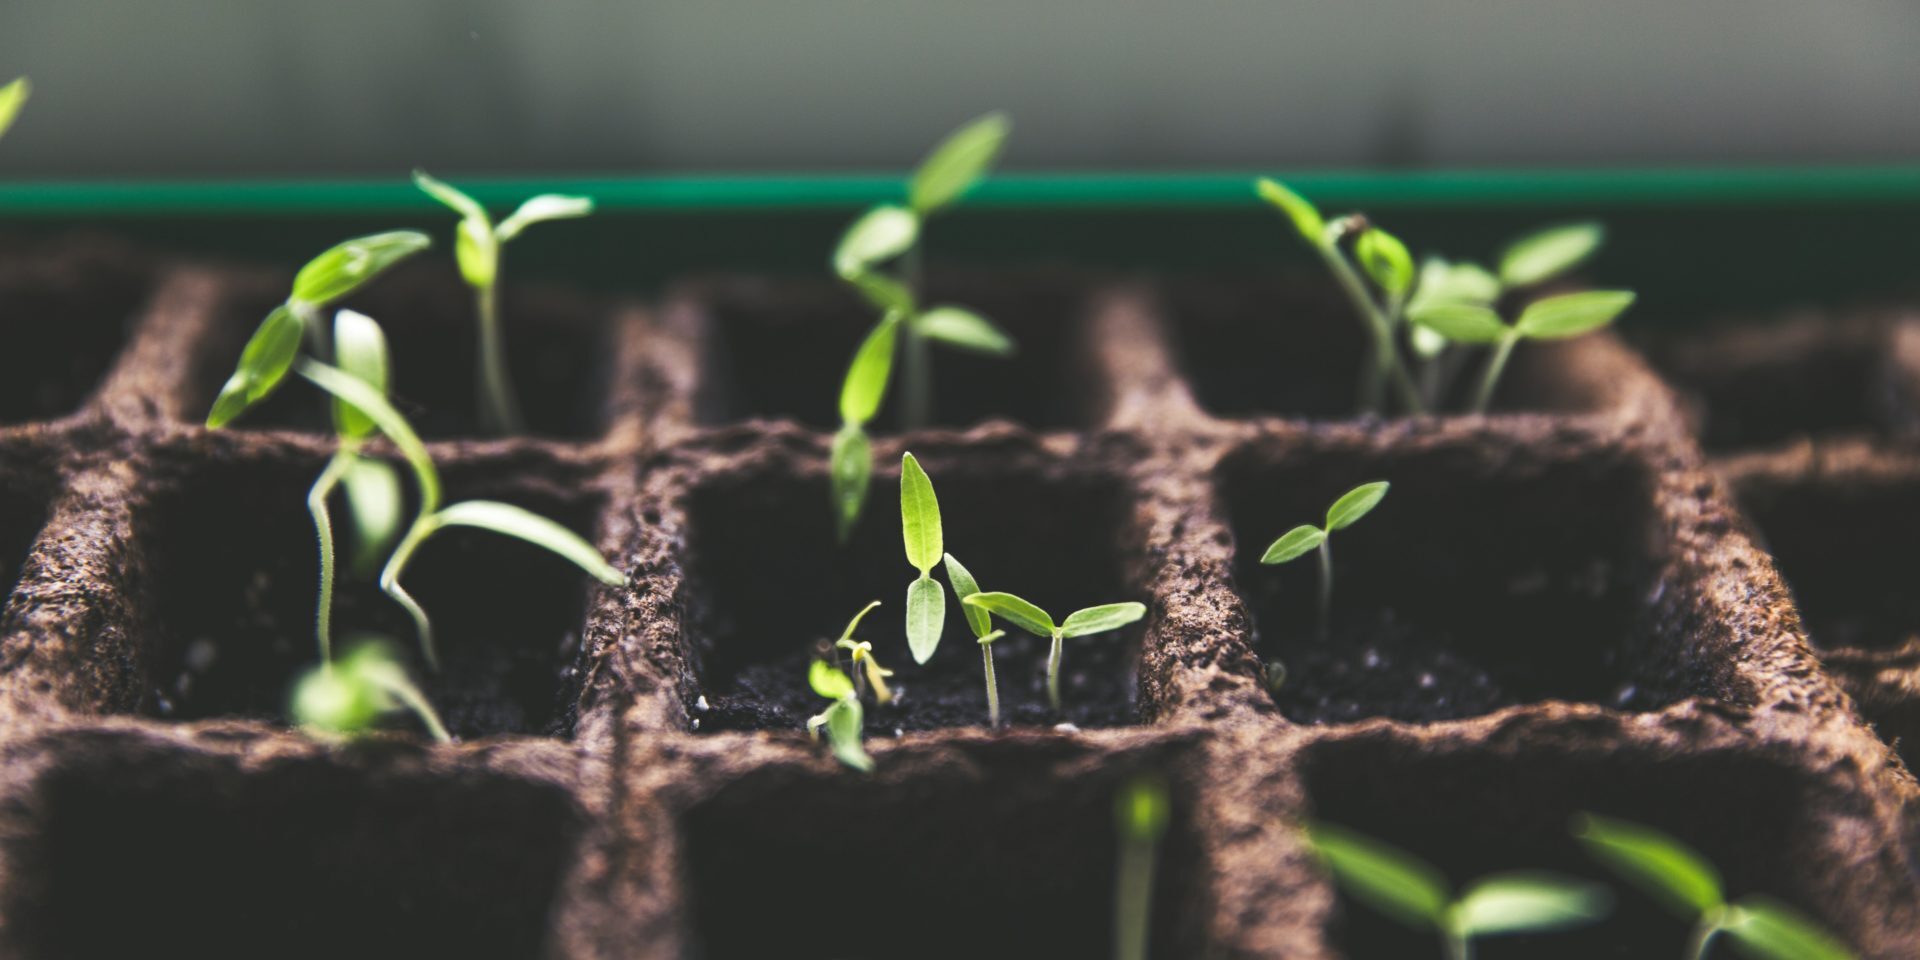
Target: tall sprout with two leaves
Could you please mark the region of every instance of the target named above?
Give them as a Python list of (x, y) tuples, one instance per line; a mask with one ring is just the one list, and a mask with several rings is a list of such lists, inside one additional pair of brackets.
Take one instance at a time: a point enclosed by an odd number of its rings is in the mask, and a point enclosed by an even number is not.
[(1705, 960), (1715, 939), (1724, 936), (1745, 955), (1760, 960), (1852, 960), (1854, 955), (1826, 930), (1783, 904), (1765, 896), (1753, 895), (1730, 902), (1717, 869), (1695, 850), (1670, 835), (1639, 824), (1584, 813), (1574, 820), (1574, 835), (1596, 859), (1693, 926), (1680, 960)]
[(976, 580), (970, 571), (949, 552), (943, 558), (949, 582), (962, 606), (963, 615), (981, 650), (983, 665), (983, 674), (991, 729), (1000, 726), (1000, 710), (993, 648), (993, 644), (1004, 636), (1004, 631), (992, 629), (990, 616), (985, 609), (965, 603), (967, 598), (981, 592)]
[(0, 87), (0, 136), (4, 136), (17, 117), (31, 93), (31, 84), (27, 77), (22, 76)]
[(1057, 714), (1062, 708), (1059, 684), (1064, 639), (1089, 636), (1112, 631), (1141, 620), (1147, 611), (1143, 603), (1133, 602), (1110, 603), (1077, 610), (1056, 624), (1047, 612), (1028, 601), (1007, 592), (981, 592), (965, 597), (962, 604), (985, 610), (1034, 635), (1050, 641), (1046, 675), (1046, 684), (1051, 707)]
[(1330, 631), (1333, 572), (1331, 548), (1331, 533), (1352, 525), (1374, 509), (1384, 499), (1391, 486), (1387, 481), (1375, 481), (1355, 487), (1338, 498), (1327, 510), (1324, 527), (1307, 524), (1299, 525), (1282, 535), (1271, 544), (1261, 558), (1261, 564), (1272, 565), (1287, 563), (1311, 551), (1318, 551), (1320, 572), (1318, 635), (1323, 643)]
[(1361, 319), (1369, 340), (1369, 358), (1363, 373), (1359, 405), (1363, 412), (1386, 413), (1386, 388), (1390, 386), (1401, 409), (1416, 414), (1442, 406), (1464, 351), (1483, 347), (1490, 351), (1467, 409), (1486, 413), (1514, 347), (1523, 340), (1552, 340), (1581, 336), (1611, 323), (1634, 302), (1631, 291), (1588, 291), (1544, 297), (1529, 303), (1511, 325), (1500, 318), (1500, 306), (1555, 281), (1585, 263), (1604, 242), (1604, 230), (1596, 223), (1575, 223), (1547, 228), (1517, 239), (1502, 252), (1497, 275), (1477, 265), (1428, 256), (1416, 273), (1413, 257), (1403, 242), (1358, 214), (1327, 220), (1311, 202), (1275, 180), (1262, 178), (1255, 185), (1260, 196), (1281, 211), (1326, 264)]
[(504, 339), (499, 313), (498, 282), (503, 247), (531, 225), (545, 221), (585, 217), (594, 210), (591, 198), (548, 194), (536, 196), (523, 202), (514, 213), (496, 225), (482, 205), (462, 191), (417, 169), (412, 176), (417, 187), (462, 216), (456, 231), (456, 257), (463, 279), (475, 291), (478, 332), (477, 404), (482, 425), (493, 432), (505, 434), (524, 433), (525, 424), (506, 363)]
[(1611, 892), (1596, 884), (1547, 872), (1515, 871), (1480, 878), (1457, 895), (1437, 869), (1403, 850), (1356, 832), (1321, 821), (1307, 825), (1307, 839), (1334, 880), (1356, 899), (1407, 927), (1430, 931), (1442, 940), (1448, 960), (1471, 960), (1473, 940), (1487, 936), (1557, 931), (1590, 924), (1606, 917), (1612, 906)]
[(956, 305), (924, 306), (920, 278), (921, 238), (928, 220), (957, 203), (991, 168), (1011, 127), (1003, 114), (992, 113), (972, 121), (943, 140), (920, 165), (910, 181), (908, 205), (880, 205), (865, 212), (844, 233), (833, 255), (834, 271), (882, 314), (857, 349), (842, 384), (839, 406), (842, 424), (833, 441), (831, 472), (836, 527), (843, 542), (861, 513), (872, 472), (871, 444), (866, 429), (885, 399), (897, 352), (904, 353), (902, 424), (912, 430), (931, 422), (933, 395), (931, 344), (935, 342), (985, 355), (1006, 356), (1015, 350), (1012, 340), (980, 314)]

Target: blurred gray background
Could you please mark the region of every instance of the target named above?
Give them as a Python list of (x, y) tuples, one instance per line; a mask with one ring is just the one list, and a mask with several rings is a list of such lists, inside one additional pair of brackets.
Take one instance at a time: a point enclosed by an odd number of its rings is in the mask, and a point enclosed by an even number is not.
[(1920, 3), (1915, 0), (1385, 0), (1143, 3), (1090, 0), (972, 0), (942, 3), (764, 0), (655, 3), (519, 0), (0, 0), (0, 77), (31, 73), (36, 97), (5, 146), (7, 177), (394, 175), (416, 165), (463, 173), (901, 169), (940, 133), (978, 112), (1002, 106), (1015, 116), (1008, 169), (1550, 166), (1907, 161), (1920, 156)]

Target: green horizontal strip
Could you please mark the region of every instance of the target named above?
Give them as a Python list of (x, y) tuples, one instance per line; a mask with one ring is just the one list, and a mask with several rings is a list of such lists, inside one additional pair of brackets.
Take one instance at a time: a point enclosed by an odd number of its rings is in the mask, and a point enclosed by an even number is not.
[[(1467, 207), (1920, 204), (1920, 166), (1786, 168), (1589, 170), (1485, 170), (1418, 172), (1303, 172), (1285, 175), (1288, 184), (1330, 207)], [(439, 209), (402, 175), (389, 180), (283, 181), (0, 181), (0, 217), (232, 216), (349, 215)], [(904, 180), (897, 175), (824, 175), (453, 178), (488, 206), (505, 206), (539, 192), (585, 193), (607, 211), (726, 211), (837, 210), (902, 199)], [(1069, 173), (1004, 175), (985, 183), (968, 199), (971, 206), (1018, 209), (1227, 208), (1254, 206), (1253, 173)]]

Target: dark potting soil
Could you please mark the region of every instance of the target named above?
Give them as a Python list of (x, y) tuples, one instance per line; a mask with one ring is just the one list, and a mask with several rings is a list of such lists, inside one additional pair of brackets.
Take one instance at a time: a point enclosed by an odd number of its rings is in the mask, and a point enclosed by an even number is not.
[(94, 238), (80, 237), (56, 242), (46, 249), (20, 252), (0, 258), (0, 336), (7, 347), (0, 351), (0, 424), (47, 420), (72, 413), (91, 393), (113, 363), (150, 292), (153, 276), (150, 268), (119, 244)]
[[(225, 464), (204, 469), (189, 486), (156, 506), (146, 533), (157, 623), (149, 710), (173, 720), (233, 716), (282, 721), (293, 682), (318, 659), (313, 627), (318, 565), (313, 529), (303, 504), (310, 477), (300, 464), (278, 463), (267, 466)], [(421, 549), (403, 582), (432, 616), (442, 667), (431, 671), (421, 661), (412, 621), (373, 582), (376, 572), (351, 571), (352, 537), (341, 536), (333, 634), (337, 652), (349, 648), (357, 633), (384, 636), (412, 667), (413, 674), (456, 737), (518, 732), (564, 735), (572, 728), (585, 578), (575, 567), (531, 545), (478, 531), (450, 528)], [(522, 505), (587, 530), (591, 513), (579, 506), (527, 499)], [(335, 499), (335, 530), (346, 532), (344, 504)], [(411, 717), (394, 721), (411, 728)]]

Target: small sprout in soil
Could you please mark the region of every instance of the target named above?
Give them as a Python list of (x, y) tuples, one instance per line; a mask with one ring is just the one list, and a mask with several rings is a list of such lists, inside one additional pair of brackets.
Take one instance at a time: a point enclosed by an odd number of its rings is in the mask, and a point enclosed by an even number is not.
[(1469, 885), (1457, 898), (1438, 870), (1404, 851), (1373, 838), (1320, 821), (1307, 826), (1308, 839), (1331, 875), (1350, 895), (1405, 926), (1432, 931), (1443, 940), (1449, 960), (1470, 960), (1472, 940), (1484, 936), (1561, 930), (1593, 923), (1609, 913), (1613, 898), (1603, 886), (1547, 872), (1519, 871), (1489, 875)]
[(938, 504), (930, 479), (910, 452), (903, 455), (900, 500), (904, 547), (909, 563), (919, 571), (919, 576), (909, 584), (906, 608), (906, 631), (911, 653), (916, 663), (925, 664), (934, 654), (942, 637), (946, 601), (943, 588), (930, 574), (934, 566), (940, 563), (944, 554), (942, 528)]
[(498, 304), (498, 281), (502, 248), (533, 223), (584, 217), (594, 211), (591, 198), (545, 194), (525, 200), (516, 211), (496, 226), (484, 207), (464, 192), (417, 169), (412, 176), (417, 187), (462, 216), (456, 232), (456, 258), (463, 278), (475, 291), (479, 338), (477, 382), (479, 415), (483, 426), (496, 433), (513, 434), (524, 432), (525, 426), (507, 368)]
[(823, 712), (809, 719), (806, 724), (809, 734), (817, 739), (821, 728), (825, 727), (834, 755), (846, 766), (864, 772), (871, 771), (874, 764), (862, 745), (863, 724), (863, 710), (853, 681), (843, 672), (824, 661), (814, 660), (809, 669), (809, 684), (816, 693), (832, 702)]
[(288, 299), (269, 313), (246, 344), (234, 373), (222, 388), (209, 413), (206, 426), (218, 429), (270, 396), (280, 386), (293, 366), (304, 336), (314, 356), (324, 362), (333, 362), (328, 326), (321, 314), (326, 307), (352, 293), (398, 262), (431, 246), (428, 236), (414, 231), (396, 231), (349, 239), (329, 249), (304, 265), (296, 276)]
[[(832, 256), (835, 272), (883, 314), (856, 351), (842, 386), (840, 405), (842, 424), (833, 444), (831, 477), (837, 529), (843, 542), (860, 513), (872, 467), (866, 426), (878, 412), (890, 379), (896, 347), (904, 338), (905, 365), (902, 422), (908, 430), (925, 426), (932, 418), (931, 340), (981, 354), (1004, 356), (1014, 352), (1013, 341), (980, 314), (955, 305), (922, 307), (919, 275), (920, 239), (926, 220), (954, 204), (989, 172), (1011, 127), (1004, 114), (991, 113), (965, 125), (941, 142), (920, 165), (910, 181), (908, 206), (883, 205), (868, 210), (848, 227)], [(886, 273), (886, 264), (900, 261), (898, 273)]]
[(300, 678), (295, 687), (289, 711), (297, 725), (327, 735), (350, 736), (370, 731), (383, 717), (402, 710), (411, 711), (438, 742), (451, 742), (451, 737), (436, 712), (383, 640), (362, 641), (336, 661), (322, 661)]
[(835, 645), (836, 652), (845, 650), (851, 658), (851, 672), (855, 683), (857, 695), (864, 696), (868, 685), (872, 686), (875, 703), (884, 705), (892, 702), (893, 694), (884, 680), (893, 675), (893, 671), (881, 667), (872, 654), (872, 643), (855, 639), (853, 633), (867, 613), (882, 604), (875, 599), (853, 616)]
[(1375, 508), (1387, 494), (1390, 484), (1385, 481), (1375, 481), (1353, 488), (1336, 500), (1328, 509), (1324, 528), (1308, 524), (1297, 526), (1281, 536), (1269, 546), (1261, 559), (1262, 564), (1274, 565), (1288, 562), (1317, 549), (1320, 562), (1320, 581), (1318, 634), (1323, 643), (1330, 632), (1330, 615), (1333, 575), (1330, 545), (1330, 534), (1353, 524)]
[(11, 126), (31, 94), (31, 84), (27, 77), (22, 76), (0, 87), (0, 137), (4, 135)]
[(990, 728), (997, 728), (1000, 723), (999, 702), (992, 644), (1005, 635), (1003, 631), (992, 629), (990, 616), (986, 610), (965, 604), (966, 599), (980, 592), (977, 582), (971, 573), (951, 553), (943, 555), (949, 582), (962, 606), (963, 614), (981, 649)]
[(1764, 896), (1749, 896), (1729, 904), (1718, 871), (1696, 851), (1670, 835), (1639, 824), (1584, 813), (1574, 819), (1574, 834), (1594, 857), (1674, 913), (1694, 923), (1683, 957), (1687, 960), (1704, 960), (1715, 937), (1725, 933), (1745, 955), (1765, 960), (1850, 960), (1854, 955), (1826, 930), (1783, 904)]
[(1046, 681), (1050, 704), (1056, 713), (1060, 711), (1059, 674), (1064, 639), (1108, 632), (1131, 624), (1145, 617), (1146, 605), (1136, 602), (1111, 603), (1077, 610), (1057, 625), (1043, 609), (1013, 594), (1002, 592), (982, 592), (966, 597), (962, 606), (974, 606), (998, 616), (1036, 636), (1051, 639)]
[(1170, 809), (1166, 786), (1159, 778), (1144, 776), (1129, 783), (1115, 798), (1115, 817), (1119, 843), (1115, 896), (1115, 960), (1147, 960), (1155, 868), (1160, 843), (1168, 825)]
[(1479, 414), (1487, 412), (1501, 375), (1515, 346), (1522, 340), (1557, 340), (1580, 336), (1610, 324), (1636, 300), (1632, 291), (1599, 290), (1570, 293), (1540, 299), (1528, 305), (1513, 324), (1507, 325), (1491, 307), (1463, 302), (1438, 302), (1411, 315), (1418, 328), (1430, 330), (1452, 343), (1492, 346), (1493, 351), (1475, 393), (1470, 411)]

